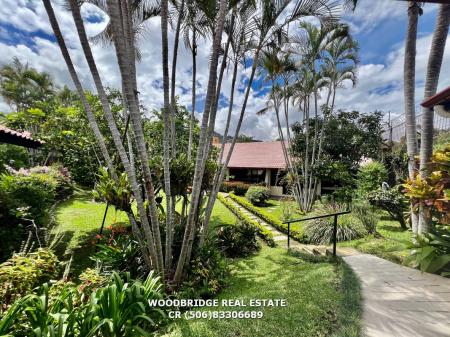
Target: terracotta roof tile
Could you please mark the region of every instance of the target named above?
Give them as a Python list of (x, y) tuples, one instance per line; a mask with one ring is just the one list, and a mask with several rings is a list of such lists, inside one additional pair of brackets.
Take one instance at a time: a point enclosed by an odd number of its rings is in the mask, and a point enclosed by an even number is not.
[[(286, 162), (283, 153), (282, 145), (281, 141), (273, 141), (269, 142), (236, 143), (228, 166), (230, 168), (263, 168), (286, 169)], [(230, 147), (230, 143), (225, 144), (224, 157), (224, 161), (228, 153)]]
[(37, 145), (42, 145), (44, 142), (40, 140), (31, 138), (31, 133), (27, 131), (22, 132), (16, 131), (5, 126), (1, 124), (0, 125), (0, 135), (11, 136), (19, 140), (23, 140), (28, 142), (29, 144), (33, 143)]

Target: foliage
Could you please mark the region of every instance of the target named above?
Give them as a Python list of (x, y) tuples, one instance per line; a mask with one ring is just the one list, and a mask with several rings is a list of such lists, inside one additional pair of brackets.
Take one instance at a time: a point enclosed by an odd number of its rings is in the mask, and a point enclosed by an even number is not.
[(241, 196), (245, 195), (245, 194), (250, 187), (252, 185), (243, 182), (235, 181), (224, 181), (222, 184), (220, 191), (221, 189), (221, 191), (226, 193), (233, 192), (237, 195)]
[(26, 148), (20, 146), (9, 144), (0, 144), (0, 173), (4, 173), (6, 169), (5, 164), (17, 170), (21, 168), (29, 167), (29, 155)]
[(395, 187), (386, 189), (380, 188), (368, 194), (367, 198), (371, 205), (372, 205), (388, 212), (391, 217), (395, 220), (399, 222), (402, 228), (406, 229), (405, 214), (408, 210), (408, 204), (407, 200), (400, 190), (399, 186)]
[(257, 229), (258, 235), (270, 246), (275, 246), (275, 241), (274, 241), (272, 232), (263, 227), (260, 223), (254, 220), (247, 216), (238, 209), (235, 205), (220, 194), (218, 194), (218, 198), (220, 202), (224, 204), (227, 208), (231, 210), (234, 214), (241, 222), (247, 226), (252, 226)]
[(53, 292), (55, 298), (50, 297), (52, 293), (48, 284), (44, 284), (37, 294), (31, 294), (18, 301), (4, 316), (8, 319), (0, 321), (0, 333), (15, 336), (27, 335), (42, 336), (94, 336), (113, 337), (150, 336), (166, 318), (162, 310), (150, 306), (149, 300), (156, 299), (162, 299), (164, 295), (159, 279), (152, 271), (144, 281), (133, 281), (127, 276), (123, 280), (116, 272), (111, 276), (111, 280), (104, 286), (89, 294), (89, 300), (84, 303), (78, 300), (79, 293), (71, 287), (64, 287), (60, 293)]
[[(316, 244), (329, 244), (333, 242), (333, 237), (334, 217), (328, 217), (326, 218), (321, 218), (308, 221), (304, 227), (304, 231), (310, 242)], [(367, 231), (357, 218), (349, 214), (339, 215), (338, 218), (336, 240), (339, 241), (345, 241), (357, 239), (367, 235)], [(337, 212), (341, 210), (338, 205), (326, 204), (318, 215), (323, 215)]]
[(36, 252), (23, 254), (15, 254), (8, 260), (0, 265), (0, 312), (4, 312), (14, 301), (30, 292), (35, 287), (41, 283), (46, 281), (54, 277), (57, 269), (58, 259), (52, 251), (40, 247)]
[(372, 206), (367, 202), (363, 201), (359, 201), (352, 204), (352, 212), (353, 216), (359, 220), (362, 224), (366, 230), (368, 234), (376, 234), (376, 226), (378, 221), (378, 217), (375, 211), (373, 206)]
[(246, 193), (245, 196), (253, 205), (263, 205), (270, 197), (270, 189), (266, 187), (260, 186), (251, 186)]
[(89, 298), (90, 294), (106, 284), (108, 280), (104, 275), (100, 274), (99, 269), (87, 268), (79, 275), (79, 279), (81, 283), (78, 287), (78, 291), (81, 295), (81, 301), (84, 302)]
[[(237, 196), (230, 192), (229, 197), (246, 209), (262, 219), (277, 229), (286, 234), (287, 234), (288, 230), (288, 225), (283, 223), (283, 222), (273, 215), (263, 211), (249, 202), (249, 201), (242, 197)], [(295, 229), (291, 228), (290, 233), (291, 236), (300, 242), (305, 242), (304, 232), (300, 229)]]
[(191, 262), (187, 271), (187, 281), (182, 284), (180, 290), (180, 297), (187, 298), (210, 298), (218, 293), (220, 289), (224, 286), (229, 273), (228, 266), (225, 258), (217, 247), (211, 242), (206, 242), (198, 251), (196, 255)]
[(450, 225), (437, 225), (430, 232), (418, 237), (417, 242), (409, 257), (405, 260), (405, 264), (412, 262), (424, 272), (436, 273), (440, 273), (444, 276), (450, 276)]
[(131, 212), (131, 200), (132, 194), (130, 186), (129, 186), (127, 174), (123, 172), (119, 175), (117, 183), (110, 175), (110, 174), (106, 168), (102, 167), (99, 171), (98, 177), (98, 181), (93, 192), (96, 199), (99, 199), (109, 203), (118, 209), (127, 212)]
[(97, 245), (98, 250), (96, 252), (91, 258), (95, 261), (105, 270), (113, 270), (121, 272), (129, 271), (132, 277), (138, 277), (143, 274), (143, 261), (141, 261), (141, 253), (138, 244), (129, 232), (124, 227), (119, 224), (119, 225), (108, 227), (112, 231), (107, 239), (102, 237)]
[(387, 171), (383, 164), (377, 161), (373, 161), (362, 165), (361, 166), (358, 171), (357, 178), (357, 184), (359, 193), (364, 196), (371, 192), (376, 190), (380, 188), (383, 182), (386, 182), (387, 178)]
[(434, 211), (435, 215), (441, 223), (448, 224), (450, 220), (450, 144), (442, 150), (435, 151), (431, 159), (430, 167), (431, 173), (427, 178), (422, 178), (422, 176), (418, 174), (414, 179), (408, 179), (403, 186), (405, 189), (405, 195), (409, 197), (415, 207), (422, 205)]
[(217, 229), (217, 238), (216, 238), (218, 247), (224, 252), (225, 256), (233, 258), (238, 257), (244, 257), (253, 253), (259, 249), (259, 245), (256, 236), (258, 231), (256, 227), (246, 222), (242, 222), (235, 225), (230, 225), (222, 226)]
[(398, 143), (393, 143), (384, 151), (382, 161), (388, 172), (388, 182), (391, 187), (395, 185), (403, 182), (408, 176), (408, 157), (405, 140), (404, 142), (403, 140)]

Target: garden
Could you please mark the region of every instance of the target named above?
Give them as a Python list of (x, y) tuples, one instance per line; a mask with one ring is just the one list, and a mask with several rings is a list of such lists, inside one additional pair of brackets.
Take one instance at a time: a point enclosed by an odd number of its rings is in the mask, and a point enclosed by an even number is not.
[[(345, 259), (328, 254), (336, 236), (338, 250), (351, 249), (446, 278), (450, 276), (450, 131), (430, 129), (424, 114), (420, 143), (416, 138), (416, 121), (405, 124), (405, 136), (398, 140), (386, 139), (385, 115), (381, 111), (363, 112), (339, 107), (335, 97), (356, 85), (360, 46), (343, 20), (344, 8), (336, 1), (161, 1), (155, 4), (144, 1), (69, 1), (63, 6), (51, 0), (43, 0), (40, 9), (45, 14), (52, 41), (62, 56), (61, 63), (71, 79), (70, 86), (59, 86), (55, 77), (15, 57), (0, 67), (0, 95), (12, 110), (0, 114), (0, 336), (72, 337), (185, 336), (362, 336), (365, 329), (363, 283)], [(250, 170), (246, 182), (235, 178), (229, 172), (236, 143), (260, 142), (241, 133), (247, 120), (273, 118), (283, 164), (273, 179)], [(142, 76), (140, 44), (151, 41), (142, 32), (156, 27), (161, 41), (161, 80), (156, 84), (162, 104), (148, 104), (140, 91)], [(109, 71), (120, 79), (120, 87), (109, 87), (104, 70), (99, 67), (99, 46), (113, 46), (115, 53)], [(86, 12), (95, 8), (109, 18), (102, 32), (92, 37)], [(181, 300), (218, 300), (217, 307), (156, 305)], [(200, 42), (209, 44), (207, 71), (196, 68)], [(177, 72), (179, 49), (193, 59), (190, 74)], [(255, 87), (265, 85), (264, 108), (254, 112), (252, 101), (262, 100)], [(442, 5), (436, 21), (445, 19), (450, 6)], [(85, 75), (74, 62), (81, 58), (89, 67)], [(73, 32), (62, 24), (62, 15), (70, 18)], [(350, 13), (358, 1), (344, 1)], [(190, 103), (178, 95), (193, 92)], [(279, 306), (263, 304), (272, 300), (287, 303)], [(333, 217), (323, 217), (338, 212), (335, 234)], [(75, 35), (80, 44), (75, 48), (70, 40)], [(273, 184), (284, 193), (274, 196)], [(245, 79), (238, 77), (239, 70), (246, 73)], [(256, 305), (229, 305), (236, 302)], [(307, 218), (311, 220), (286, 223)]]

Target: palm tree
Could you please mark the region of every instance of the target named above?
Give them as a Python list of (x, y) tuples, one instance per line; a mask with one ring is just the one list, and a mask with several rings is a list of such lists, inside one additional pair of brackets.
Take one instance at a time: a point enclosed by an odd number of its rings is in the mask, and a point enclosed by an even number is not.
[[(69, 3), (83, 51), (92, 75), (102, 106), (103, 111), (121, 161), (124, 167), (137, 204), (138, 204), (138, 210), (144, 210), (143, 200), (140, 195), (140, 191), (135, 174), (135, 171), (131, 164), (122, 141), (122, 138), (115, 122), (108, 100), (107, 96), (98, 71), (89, 43), (81, 16), (79, 4), (77, 0), (70, 0)], [(149, 228), (146, 213), (144, 212), (139, 214), (141, 219), (142, 226)], [(144, 242), (140, 229), (136, 227), (133, 230), (139, 242)], [(157, 257), (154, 249), (150, 249), (151, 253), (151, 257), (153, 260)], [(147, 253), (145, 246), (140, 246), (144, 257), (146, 257)], [(152, 242), (153, 238), (150, 234), (146, 239)], [(132, 225), (137, 221), (131, 221)], [(130, 218), (133, 214), (129, 214)], [(151, 231), (147, 231), (148, 235)], [(146, 261), (150, 261), (147, 257)]]
[[(406, 142), (408, 157), (408, 173), (410, 179), (414, 179), (417, 170), (415, 157), (418, 151), (416, 122), (415, 105), (415, 66), (416, 48), (417, 30), (418, 18), (422, 11), (420, 7), (420, 4), (415, 1), (409, 1), (408, 6), (408, 24), (405, 48), (404, 71), (404, 91)], [(413, 233), (417, 233), (418, 225), (418, 215), (415, 207), (411, 203), (411, 222)]]
[[(441, 4), (436, 20), (436, 25), (432, 41), (428, 63), (425, 84), (424, 100), (430, 97), (436, 93), (445, 47), (449, 29), (450, 17), (450, 4)], [(422, 123), (421, 127), (422, 133), (421, 137), (420, 160), (420, 173), (424, 179), (430, 174), (428, 166), (433, 149), (433, 123), (434, 113), (431, 108), (422, 108)], [(431, 216), (429, 208), (421, 205), (419, 215), (419, 223), (418, 234), (429, 232), (431, 224)]]
[(76, 72), (63, 37), (52, 6), (50, 0), (42, 0), (47, 13), (53, 31), (68, 69), (73, 82), (75, 86), (90, 124), (103, 157), (113, 178), (117, 180), (116, 171), (111, 158), (109, 154), (103, 137), (96, 121), (93, 113), (84, 93), (81, 83)]

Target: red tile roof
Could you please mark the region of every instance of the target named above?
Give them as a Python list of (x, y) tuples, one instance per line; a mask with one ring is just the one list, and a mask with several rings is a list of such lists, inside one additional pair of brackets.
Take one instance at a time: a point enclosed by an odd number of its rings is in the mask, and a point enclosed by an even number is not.
[(421, 103), (422, 106), (428, 108), (435, 107), (433, 106), (438, 105), (450, 100), (450, 87), (447, 87), (447, 88), (437, 93), (433, 96), (427, 99)]
[(27, 147), (34, 148), (41, 146), (44, 142), (40, 140), (31, 138), (31, 133), (27, 131), (21, 132), (16, 131), (5, 126), (0, 124), (0, 143), (3, 142)]
[[(230, 168), (263, 168), (286, 169), (286, 162), (283, 153), (282, 145), (281, 141), (273, 141), (269, 142), (236, 143), (228, 166)], [(226, 143), (224, 151), (224, 161), (227, 156), (231, 143)]]

